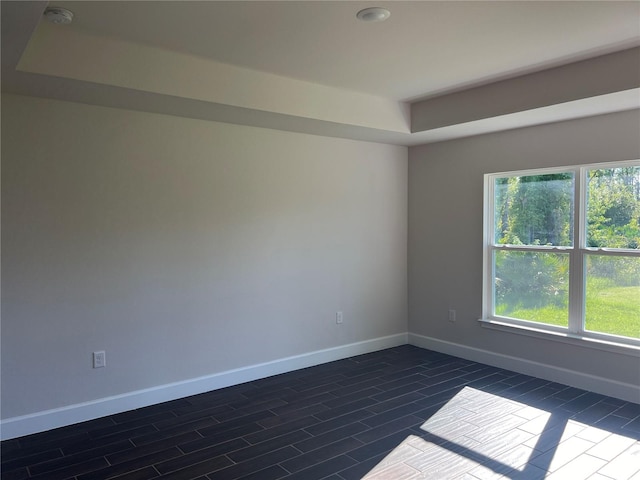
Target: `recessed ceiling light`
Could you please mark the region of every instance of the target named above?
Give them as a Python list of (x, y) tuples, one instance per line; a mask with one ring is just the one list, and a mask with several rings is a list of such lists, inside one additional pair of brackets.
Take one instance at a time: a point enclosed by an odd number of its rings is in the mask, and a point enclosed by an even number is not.
[(390, 17), (390, 11), (384, 8), (378, 7), (371, 7), (359, 11), (356, 16), (359, 19), (366, 22), (380, 22), (385, 20)]
[(66, 9), (58, 7), (49, 7), (44, 10), (44, 15), (47, 20), (52, 23), (62, 25), (71, 23), (73, 19), (74, 13)]

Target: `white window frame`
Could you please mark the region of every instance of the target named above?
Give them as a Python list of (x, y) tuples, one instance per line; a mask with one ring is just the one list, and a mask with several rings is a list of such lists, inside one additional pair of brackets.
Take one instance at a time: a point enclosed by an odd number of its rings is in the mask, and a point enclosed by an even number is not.
[[(587, 255), (592, 254), (607, 256), (623, 256), (640, 257), (640, 250), (626, 249), (592, 248), (586, 246), (586, 197), (587, 171), (595, 169), (608, 169), (635, 166), (640, 166), (640, 160), (610, 162), (562, 167), (554, 167), (484, 174), (483, 263), (483, 314), (480, 320), (483, 326), (494, 329), (565, 342), (581, 346), (640, 356), (640, 339), (589, 331), (584, 329), (584, 315), (586, 280), (584, 271)], [(495, 243), (494, 203), (495, 199), (495, 179), (507, 177), (552, 174), (559, 173), (574, 173), (574, 202), (573, 247), (532, 246), (522, 245), (515, 246), (499, 245)], [(494, 264), (493, 259), (494, 251), (539, 251), (564, 253), (569, 255), (569, 320), (567, 328), (548, 324), (494, 315)]]

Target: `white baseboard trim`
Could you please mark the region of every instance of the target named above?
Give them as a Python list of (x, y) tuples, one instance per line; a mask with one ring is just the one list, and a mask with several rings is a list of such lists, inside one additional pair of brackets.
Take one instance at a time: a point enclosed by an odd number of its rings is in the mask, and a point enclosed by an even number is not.
[(5, 419), (0, 422), (0, 439), (5, 440), (52, 429), (130, 410), (206, 392), (250, 381), (375, 351), (407, 344), (408, 334), (403, 333), (321, 350), (201, 377), (108, 397), (22, 416)]
[(563, 384), (637, 403), (640, 401), (640, 387), (635, 385), (546, 364), (463, 345), (415, 334), (408, 333), (409, 344), (431, 350), (470, 360)]

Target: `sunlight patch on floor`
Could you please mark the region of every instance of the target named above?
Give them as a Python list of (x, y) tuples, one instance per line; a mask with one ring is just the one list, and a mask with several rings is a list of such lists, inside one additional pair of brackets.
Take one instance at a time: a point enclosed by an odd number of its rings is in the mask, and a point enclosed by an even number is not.
[(363, 479), (369, 480), (380, 479), (409, 480), (422, 478), (443, 480), (448, 479), (473, 480), (508, 479), (526, 480), (543, 479), (587, 478), (599, 471), (607, 470), (609, 462), (621, 453), (628, 456), (640, 453), (640, 442), (633, 438), (626, 437), (577, 421), (561, 411), (550, 411), (466, 386), (424, 423), (415, 435), (410, 435), (369, 472)]

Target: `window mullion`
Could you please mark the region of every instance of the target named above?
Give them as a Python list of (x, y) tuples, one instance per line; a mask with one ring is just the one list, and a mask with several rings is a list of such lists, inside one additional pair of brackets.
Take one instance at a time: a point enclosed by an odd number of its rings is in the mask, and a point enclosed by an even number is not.
[(569, 321), (568, 326), (570, 331), (577, 334), (582, 334), (584, 330), (585, 292), (585, 270), (586, 266), (584, 253), (586, 244), (586, 226), (585, 222), (586, 210), (586, 171), (582, 168), (578, 168), (575, 173), (574, 198), (574, 224), (573, 247), (570, 257), (569, 307)]

